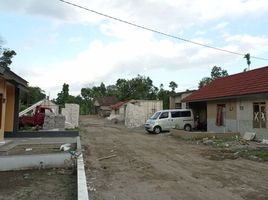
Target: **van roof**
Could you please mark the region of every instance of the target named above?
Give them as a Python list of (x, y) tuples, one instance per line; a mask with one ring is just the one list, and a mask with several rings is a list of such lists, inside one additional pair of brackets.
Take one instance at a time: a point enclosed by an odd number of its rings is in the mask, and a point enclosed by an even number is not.
[(193, 109), (166, 109), (164, 110), (160, 110), (156, 112), (159, 112), (172, 111), (190, 111)]

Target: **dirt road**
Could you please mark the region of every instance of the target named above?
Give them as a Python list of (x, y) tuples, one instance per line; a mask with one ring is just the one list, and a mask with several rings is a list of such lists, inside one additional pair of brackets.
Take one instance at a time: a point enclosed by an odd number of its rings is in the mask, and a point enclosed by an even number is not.
[[(240, 158), (233, 160), (223, 160), (217, 161), (208, 159), (201, 154), (209, 147), (202, 145), (192, 144), (186, 141), (181, 140), (167, 133), (157, 135), (147, 134), (142, 130), (129, 130), (121, 125), (107, 123), (107, 121), (95, 117), (83, 116), (80, 120), (82, 143), (85, 150), (84, 155), (86, 163), (86, 171), (89, 187), (90, 196), (95, 200), (114, 200), (124, 200), (128, 199), (133, 200), (176, 200), (180, 199), (185, 200), (239, 200), (243, 199), (252, 200), (268, 200), (268, 163), (252, 161)], [(110, 158), (103, 158), (110, 156)]]

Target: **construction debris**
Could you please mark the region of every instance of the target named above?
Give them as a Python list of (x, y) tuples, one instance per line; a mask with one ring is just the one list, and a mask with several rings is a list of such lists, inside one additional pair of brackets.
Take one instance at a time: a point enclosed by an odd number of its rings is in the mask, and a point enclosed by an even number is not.
[(71, 146), (71, 144), (69, 143), (65, 144), (64, 144), (60, 146), (60, 151), (66, 151), (70, 150)]
[(118, 156), (114, 154), (115, 155), (105, 156), (107, 157), (102, 157), (98, 159), (100, 161), (106, 159), (108, 159)]
[(261, 144), (268, 144), (268, 139), (263, 139), (261, 142)]
[(255, 138), (256, 134), (257, 133), (251, 132), (245, 132), (244, 136), (243, 134), (243, 139), (249, 141), (253, 140)]

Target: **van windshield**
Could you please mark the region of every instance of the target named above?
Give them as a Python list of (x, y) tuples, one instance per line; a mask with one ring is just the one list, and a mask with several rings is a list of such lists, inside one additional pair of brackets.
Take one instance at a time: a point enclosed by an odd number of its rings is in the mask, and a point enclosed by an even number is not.
[(154, 120), (158, 118), (161, 113), (162, 112), (157, 112), (152, 116), (151, 115), (150, 119)]

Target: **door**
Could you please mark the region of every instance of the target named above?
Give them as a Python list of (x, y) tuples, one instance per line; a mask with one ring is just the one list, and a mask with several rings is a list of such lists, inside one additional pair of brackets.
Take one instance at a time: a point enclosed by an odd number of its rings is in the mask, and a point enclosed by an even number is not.
[(171, 120), (170, 115), (169, 113), (171, 112), (165, 111), (164, 112), (163, 111), (159, 117), (158, 122), (158, 123), (162, 130), (169, 130), (171, 127)]

